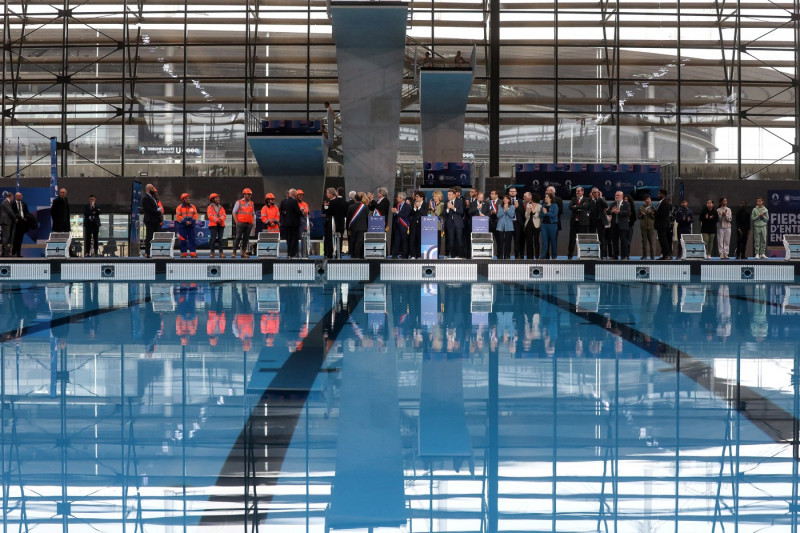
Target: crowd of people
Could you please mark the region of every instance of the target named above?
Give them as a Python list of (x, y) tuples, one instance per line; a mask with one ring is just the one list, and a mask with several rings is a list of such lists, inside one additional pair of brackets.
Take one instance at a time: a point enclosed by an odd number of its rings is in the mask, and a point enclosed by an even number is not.
[[(422, 220), (429, 216), (436, 219), (439, 257), (471, 258), (470, 236), (475, 218), (484, 217), (495, 242), (495, 256), (499, 259), (555, 259), (558, 255), (558, 236), (563, 224), (568, 226), (569, 236), (566, 255), (569, 260), (576, 257), (576, 234), (596, 234), (600, 243), (600, 258), (608, 260), (629, 260), (635, 224), (639, 223), (643, 259), (666, 260), (682, 256), (681, 235), (700, 232), (706, 247), (706, 258), (716, 254), (723, 259), (747, 257), (746, 246), (751, 231), (755, 258), (766, 258), (766, 233), (769, 216), (762, 197), (757, 198), (755, 209), (742, 202), (734, 214), (726, 199), (711, 200), (695, 215), (685, 199), (673, 208), (667, 190), (660, 190), (656, 202), (647, 195), (638, 204), (629, 196), (617, 190), (612, 201), (607, 201), (597, 187), (588, 192), (578, 186), (568, 201), (559, 197), (552, 186), (545, 190), (544, 197), (527, 191), (519, 198), (517, 188), (512, 186), (503, 191), (490, 190), (488, 198), (474, 187), (465, 195), (460, 187), (449, 187), (445, 198), (441, 191), (413, 191), (410, 197), (404, 192), (397, 192), (393, 203), (385, 186), (374, 193), (351, 191), (345, 200), (343, 188), (327, 188), (321, 209), (325, 220), (323, 251), (327, 259), (340, 255), (345, 241), (351, 258), (364, 258), (364, 240), (370, 217), (383, 217), (388, 239), (387, 256), (396, 259), (421, 258)], [(265, 194), (263, 206), (257, 210), (250, 188), (245, 188), (234, 204), (229, 217), (218, 193), (212, 193), (205, 208), (209, 239), (210, 257), (226, 258), (223, 234), (229, 219), (234, 226), (232, 257), (249, 258), (250, 240), (260, 218), (260, 230), (279, 234), (287, 244), (288, 258), (301, 257), (301, 234), (308, 236), (310, 207), (305, 201), (303, 190), (291, 188), (277, 205), (274, 193)], [(22, 237), (37, 224), (20, 193), (6, 195), (0, 207), (0, 226), (3, 256), (20, 256)], [(189, 193), (183, 193), (175, 210), (174, 223), (179, 242), (181, 257), (197, 257), (196, 226), (202, 210), (195, 206)], [(154, 233), (162, 229), (165, 211), (155, 186), (147, 184), (142, 200), (145, 230), (144, 253), (148, 258)], [(83, 208), (84, 255), (98, 255), (100, 212), (93, 194)], [(51, 207), (53, 232), (70, 232), (70, 208), (66, 189), (61, 188)]]

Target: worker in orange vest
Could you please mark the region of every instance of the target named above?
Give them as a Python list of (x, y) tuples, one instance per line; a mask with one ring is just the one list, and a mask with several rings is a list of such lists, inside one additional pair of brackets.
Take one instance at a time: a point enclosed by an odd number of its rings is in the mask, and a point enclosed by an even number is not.
[(207, 322), (207, 334), (209, 338), (209, 342), (211, 346), (216, 346), (220, 336), (224, 335), (226, 327), (226, 316), (224, 311), (208, 311)]
[(301, 257), (307, 257), (309, 252), (308, 245), (308, 240), (310, 237), (309, 233), (310, 229), (309, 213), (310, 213), (308, 204), (304, 200), (304, 191), (301, 189), (297, 189), (297, 201), (303, 217), (300, 230), (301, 234), (301, 241), (302, 246), (301, 251)]
[(274, 205), (275, 197), (273, 193), (268, 193), (265, 198), (265, 204), (261, 210), (261, 220), (265, 227), (267, 232), (275, 233), (279, 233), (280, 211), (278, 207)]
[(207, 209), (207, 219), (210, 232), (209, 240), (210, 248), (210, 257), (215, 258), (215, 247), (219, 247), (219, 257), (224, 258), (222, 239), (227, 216), (225, 209), (221, 204), (220, 196), (216, 193), (212, 193), (209, 197), (210, 204)]
[(233, 209), (233, 216), (236, 226), (236, 235), (233, 247), (233, 257), (235, 258), (241, 242), (241, 255), (244, 259), (249, 257), (248, 248), (250, 233), (255, 222), (254, 205), (251, 199), (252, 195), (251, 189), (245, 188), (242, 192), (243, 198), (237, 201)]
[(280, 327), (280, 313), (276, 311), (269, 311), (261, 316), (260, 325), (261, 333), (265, 335), (265, 344), (268, 348), (274, 346), (274, 337), (278, 334)]
[(176, 208), (176, 217), (175, 219), (178, 229), (181, 257), (187, 257), (187, 244), (190, 257), (196, 258), (196, 225), (198, 216), (196, 207), (190, 203), (190, 195), (187, 193), (183, 193), (180, 198), (182, 203)]
[(252, 339), (254, 335), (254, 315), (251, 313), (237, 313), (234, 318), (232, 329), (235, 336), (240, 339), (242, 343), (242, 347), (244, 351), (249, 351), (252, 346)]

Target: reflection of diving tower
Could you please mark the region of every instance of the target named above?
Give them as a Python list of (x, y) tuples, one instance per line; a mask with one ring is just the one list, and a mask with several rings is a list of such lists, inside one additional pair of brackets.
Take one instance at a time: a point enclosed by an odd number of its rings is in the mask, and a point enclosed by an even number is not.
[(382, 186), (391, 186), (395, 181), (397, 155), (399, 148), (399, 120), (401, 107), (407, 13), (407, 3), (389, 1), (373, 2), (333, 0), (330, 5), (333, 35), (336, 46), (340, 109), (342, 117), (342, 148), (344, 155), (345, 182), (347, 190), (373, 191)]

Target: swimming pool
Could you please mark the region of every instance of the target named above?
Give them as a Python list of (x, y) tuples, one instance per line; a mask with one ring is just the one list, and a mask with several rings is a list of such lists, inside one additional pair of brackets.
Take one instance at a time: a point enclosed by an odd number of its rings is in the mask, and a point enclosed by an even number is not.
[(387, 531), (797, 531), (798, 516), (798, 394), (800, 287), (789, 284), (749, 283), (280, 283), (136, 283), (0, 284), (2, 383), (3, 526), (7, 529), (130, 531), (312, 531), (383, 528)]

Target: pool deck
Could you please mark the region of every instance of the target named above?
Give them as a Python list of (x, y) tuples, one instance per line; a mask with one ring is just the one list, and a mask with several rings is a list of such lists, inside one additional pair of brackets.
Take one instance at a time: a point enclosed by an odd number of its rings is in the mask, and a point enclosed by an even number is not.
[(470, 260), (454, 259), (420, 260), (413, 259), (327, 260), (319, 256), (307, 259), (211, 258), (201, 256), (197, 258), (142, 258), (112, 257), (78, 258), (0, 258), (0, 281), (195, 281), (419, 281), (423, 282), (446, 281), (552, 282), (617, 281), (687, 282), (694, 281), (784, 282), (795, 283), (800, 277), (800, 261), (787, 261), (781, 258), (738, 260), (644, 260), (634, 259), (623, 261), (570, 260), (496, 260), (482, 259)]

